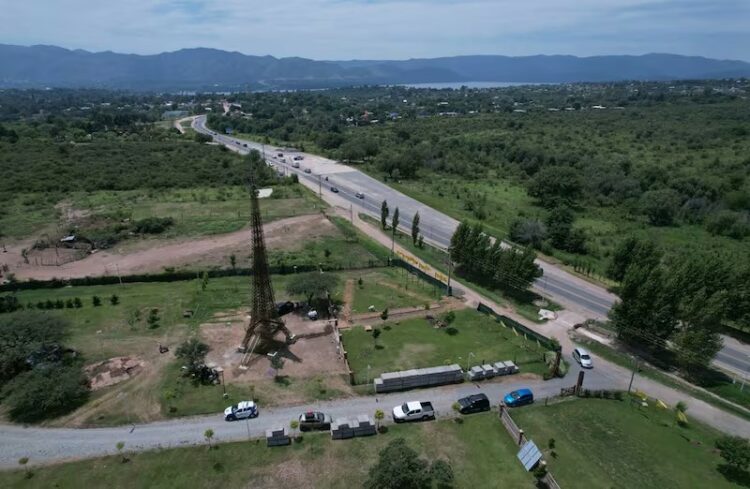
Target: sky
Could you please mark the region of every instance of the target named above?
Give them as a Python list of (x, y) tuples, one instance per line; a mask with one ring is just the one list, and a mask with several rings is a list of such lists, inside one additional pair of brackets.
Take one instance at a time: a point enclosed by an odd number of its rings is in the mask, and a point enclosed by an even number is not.
[(193, 47), (208, 47), (257, 55), (296, 56), (317, 59), (400, 59), (475, 54), (531, 55), (536, 54), (564, 54), (581, 55), (671, 53), (750, 61), (750, 0), (304, 0), (0, 0), (0, 43), (25, 45), (50, 44), (73, 49), (148, 54)]

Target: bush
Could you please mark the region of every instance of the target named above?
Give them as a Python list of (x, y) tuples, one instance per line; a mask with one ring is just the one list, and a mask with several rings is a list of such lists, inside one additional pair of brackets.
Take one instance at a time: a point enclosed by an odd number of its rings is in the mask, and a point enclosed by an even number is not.
[(5, 386), (2, 393), (3, 401), (9, 408), (9, 415), (14, 421), (25, 422), (36, 422), (68, 413), (85, 403), (88, 398), (89, 392), (87, 380), (79, 366), (52, 366), (44, 365), (17, 376)]
[(449, 327), (445, 330), (448, 335), (453, 336), (457, 334), (458, 334), (459, 330), (454, 327)]
[(170, 217), (161, 218), (157, 217), (149, 217), (135, 222), (133, 226), (134, 233), (143, 234), (159, 234), (165, 231), (166, 229), (174, 224), (174, 219)]

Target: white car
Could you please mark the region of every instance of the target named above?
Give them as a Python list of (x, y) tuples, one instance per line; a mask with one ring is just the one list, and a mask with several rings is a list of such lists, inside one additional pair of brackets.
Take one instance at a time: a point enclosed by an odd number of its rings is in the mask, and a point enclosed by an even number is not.
[(579, 363), (582, 368), (593, 368), (593, 364), (592, 359), (589, 353), (583, 348), (578, 347), (573, 350), (572, 355), (575, 361)]
[(252, 401), (243, 401), (231, 406), (227, 407), (224, 412), (224, 417), (225, 421), (232, 421), (249, 418), (256, 418), (259, 414), (257, 404)]

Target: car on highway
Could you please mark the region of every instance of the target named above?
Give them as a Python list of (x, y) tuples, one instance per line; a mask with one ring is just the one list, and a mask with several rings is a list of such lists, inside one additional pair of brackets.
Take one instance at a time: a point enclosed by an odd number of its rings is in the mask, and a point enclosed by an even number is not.
[(243, 401), (228, 407), (224, 411), (224, 417), (225, 421), (235, 421), (241, 419), (255, 418), (259, 415), (258, 406), (254, 401)]
[(577, 363), (583, 368), (593, 368), (593, 364), (592, 359), (590, 355), (587, 350), (582, 348), (578, 347), (573, 350), (572, 356)]
[(504, 396), (503, 401), (507, 406), (512, 407), (517, 407), (534, 403), (534, 398), (533, 394), (531, 390), (527, 388), (521, 388), (523, 389), (516, 390), (509, 393)]
[(364, 193), (360, 192), (358, 192), (355, 194), (358, 199), (362, 199), (362, 201), (365, 197)]
[(248, 144), (247, 143), (243, 143), (243, 147), (247, 148), (248, 146)]
[(300, 161), (304, 159), (304, 157), (300, 155), (296, 155), (298, 156), (294, 156), (293, 159), (296, 161)]
[(333, 186), (330, 187), (331, 192), (335, 193), (339, 193), (339, 191), (337, 187)]
[(305, 173), (309, 174), (311, 173), (311, 169), (309, 168), (305, 168), (304, 171)]
[(332, 422), (332, 417), (329, 415), (321, 412), (309, 411), (299, 415), (299, 427), (300, 431), (323, 430), (329, 430)]
[(396, 423), (411, 421), (426, 420), (435, 418), (435, 412), (431, 402), (414, 401), (410, 401), (394, 407), (392, 411), (392, 417)]
[(483, 392), (458, 399), (457, 403), (459, 407), (458, 411), (462, 414), (468, 414), (486, 411), (489, 411), (491, 407), (489, 399)]
[(284, 156), (284, 154), (280, 152), (278, 154), (277, 152), (277, 156), (280, 158)]

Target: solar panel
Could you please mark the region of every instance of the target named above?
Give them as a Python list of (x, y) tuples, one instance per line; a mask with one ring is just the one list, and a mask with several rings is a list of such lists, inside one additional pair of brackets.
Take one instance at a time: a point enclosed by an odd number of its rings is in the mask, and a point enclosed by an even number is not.
[(523, 445), (517, 455), (517, 457), (521, 462), (525, 469), (528, 471), (532, 470), (532, 469), (542, 457), (542, 453), (538, 448), (533, 441), (529, 440)]

